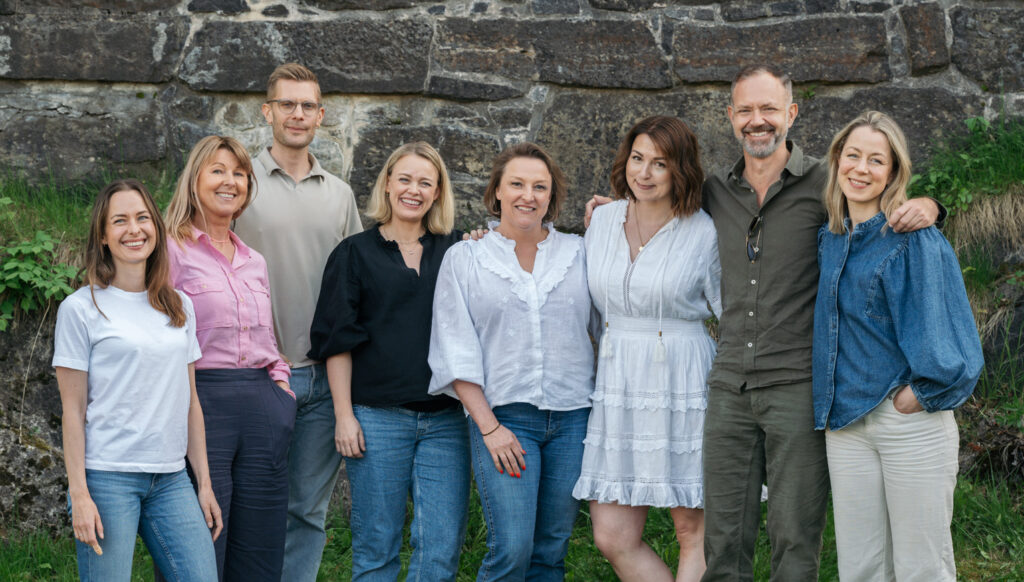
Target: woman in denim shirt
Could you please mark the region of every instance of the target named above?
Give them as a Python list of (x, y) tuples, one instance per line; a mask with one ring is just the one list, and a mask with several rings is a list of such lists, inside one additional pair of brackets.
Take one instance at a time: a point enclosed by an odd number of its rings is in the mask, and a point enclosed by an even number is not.
[(830, 221), (819, 232), (820, 278), (815, 310), (814, 349), (814, 401), (816, 429), (824, 429), (832, 486), (840, 578), (844, 580), (956, 580), (950, 529), (957, 469), (958, 433), (952, 410), (970, 397), (983, 365), (981, 347), (956, 256), (946, 239), (933, 227), (899, 235), (887, 227), (887, 217), (905, 200), (911, 169), (906, 138), (893, 119), (874, 110), (855, 119), (836, 136), (829, 149), (830, 177), (825, 196)]

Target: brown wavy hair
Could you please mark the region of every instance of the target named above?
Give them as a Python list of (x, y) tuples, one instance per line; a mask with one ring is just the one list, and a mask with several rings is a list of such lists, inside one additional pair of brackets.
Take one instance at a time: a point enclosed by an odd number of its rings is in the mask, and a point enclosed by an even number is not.
[(153, 308), (169, 317), (171, 327), (181, 327), (185, 325), (186, 315), (181, 298), (171, 285), (169, 275), (169, 261), (167, 249), (167, 231), (152, 196), (141, 182), (135, 179), (120, 179), (110, 183), (100, 191), (93, 206), (85, 257), (84, 281), (89, 287), (93, 302), (102, 315), (106, 317), (96, 302), (94, 292), (95, 287), (105, 288), (111, 284), (116, 273), (116, 266), (108, 246), (102, 242), (106, 232), (110, 201), (114, 194), (126, 191), (134, 191), (140, 194), (155, 227), (155, 248), (146, 260), (145, 282), (149, 303)]
[(672, 182), (671, 197), (673, 210), (676, 216), (688, 216), (700, 210), (704, 173), (701, 166), (699, 147), (696, 135), (678, 118), (666, 116), (652, 116), (644, 119), (635, 124), (621, 141), (612, 166), (610, 179), (612, 191), (616, 198), (626, 198), (636, 200), (626, 180), (626, 168), (636, 138), (641, 135), (647, 135), (667, 160)]

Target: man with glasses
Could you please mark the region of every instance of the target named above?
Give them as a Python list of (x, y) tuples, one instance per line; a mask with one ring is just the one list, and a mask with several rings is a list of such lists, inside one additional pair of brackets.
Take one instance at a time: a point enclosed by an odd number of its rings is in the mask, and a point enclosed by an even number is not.
[[(743, 68), (733, 82), (727, 113), (744, 156), (729, 170), (708, 178), (704, 186), (704, 207), (715, 220), (721, 264), (723, 305), (718, 353), (709, 377), (709, 394), (704, 432), (705, 546), (707, 569), (702, 581), (753, 580), (752, 561), (760, 522), (762, 482), (768, 485), (767, 531), (772, 548), (771, 579), (781, 581), (816, 580), (829, 485), (823, 432), (814, 430), (811, 376), (812, 324), (818, 278), (817, 231), (827, 219), (821, 198), (828, 178), (828, 165), (806, 155), (785, 136), (798, 114), (789, 76), (768, 64)], [(891, 226), (899, 233), (932, 225), (939, 213), (938, 205), (930, 199), (914, 199), (895, 211)]]
[(297, 410), (289, 455), (289, 502), (283, 580), (300, 582), (315, 581), (326, 537), (324, 527), (327, 508), (336, 480), (341, 459), (334, 446), (335, 414), (324, 365), (305, 356), (310, 347), (309, 331), (320, 289), (323, 270), (330, 253), (343, 238), (363, 230), (351, 187), (322, 168), (308, 148), (325, 115), (316, 74), (300, 64), (291, 63), (278, 66), (268, 78), (267, 100), (261, 109), (274, 134), (272, 144), (252, 160), (258, 189), (253, 202), (235, 224), (234, 232), (266, 258), (269, 273), (274, 323), (279, 348), (292, 365), (291, 387), (297, 399)]

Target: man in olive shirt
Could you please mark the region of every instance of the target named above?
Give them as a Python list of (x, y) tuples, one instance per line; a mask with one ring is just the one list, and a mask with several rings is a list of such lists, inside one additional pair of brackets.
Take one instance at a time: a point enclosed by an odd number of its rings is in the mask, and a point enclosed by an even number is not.
[(274, 134), (272, 144), (252, 160), (258, 191), (252, 203), (238, 219), (234, 229), (241, 239), (265, 256), (268, 267), (275, 330), (279, 348), (292, 366), (291, 386), (298, 403), (289, 456), (289, 508), (282, 579), (291, 582), (315, 582), (326, 537), (324, 526), (327, 508), (342, 459), (334, 444), (335, 417), (324, 365), (306, 357), (310, 346), (309, 332), (321, 284), (322, 274), (329, 254), (342, 239), (362, 229), (352, 190), (343, 180), (323, 170), (308, 148), (324, 117), (319, 84), (314, 73), (302, 65), (291, 63), (277, 67), (268, 80), (268, 97), (261, 109)]
[[(735, 79), (727, 112), (744, 155), (731, 169), (709, 178), (704, 185), (704, 207), (714, 219), (722, 268), (723, 307), (718, 353), (709, 377), (709, 394), (704, 433), (705, 551), (708, 568), (702, 581), (752, 580), (753, 551), (759, 527), (762, 482), (768, 485), (767, 531), (772, 549), (772, 581), (816, 581), (829, 484), (823, 432), (814, 430), (811, 379), (812, 319), (819, 273), (817, 262), (817, 230), (827, 220), (821, 197), (827, 181), (828, 165), (806, 155), (785, 137), (798, 112), (789, 77), (771, 66), (745, 67)], [(893, 226), (898, 232), (932, 225), (939, 211), (934, 201), (919, 199), (908, 202), (894, 213)]]

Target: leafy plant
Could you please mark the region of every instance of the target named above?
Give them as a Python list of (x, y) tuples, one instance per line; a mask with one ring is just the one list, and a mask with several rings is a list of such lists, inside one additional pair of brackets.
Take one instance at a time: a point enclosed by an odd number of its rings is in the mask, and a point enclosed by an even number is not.
[(73, 291), (71, 286), (77, 275), (77, 269), (65, 263), (57, 262), (54, 253), (57, 244), (50, 235), (41, 231), (36, 231), (34, 239), (17, 243), (12, 246), (0, 246), (0, 258), (3, 262), (0, 272), (0, 331), (5, 331), (13, 317), (16, 308), (28, 313), (47, 305), (49, 301), (62, 299)]
[(936, 148), (929, 165), (923, 173), (913, 176), (909, 189), (911, 196), (929, 196), (941, 202), (951, 214), (964, 209), (979, 195), (1001, 195), (1010, 184), (1024, 181), (1024, 164), (1019, 163), (1024, 155), (1024, 119), (1007, 120), (1003, 119), (994, 123), (982, 117), (966, 119), (967, 133), (950, 139)]

